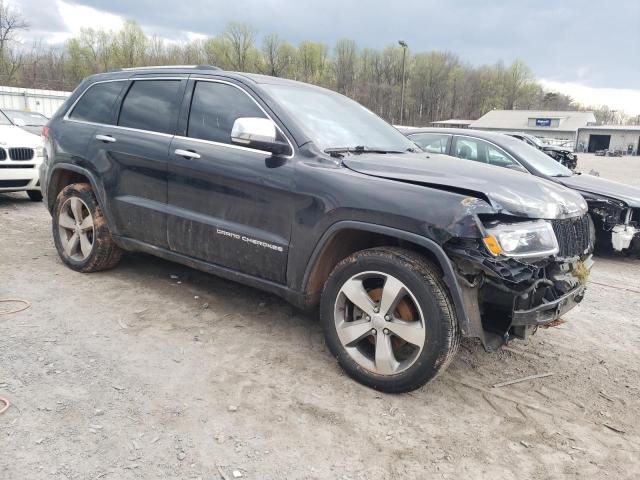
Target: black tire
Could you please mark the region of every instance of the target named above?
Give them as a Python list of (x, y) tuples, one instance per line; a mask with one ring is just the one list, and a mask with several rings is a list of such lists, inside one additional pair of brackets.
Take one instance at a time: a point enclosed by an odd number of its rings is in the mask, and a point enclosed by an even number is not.
[[(106, 220), (93, 192), (90, 185), (86, 183), (77, 183), (66, 186), (58, 195), (54, 207), (52, 225), (52, 230), (55, 246), (62, 261), (70, 268), (79, 272), (87, 273), (105, 270), (115, 267), (119, 262), (124, 252), (116, 245), (108, 228)], [(73, 197), (77, 197), (85, 204), (93, 219), (93, 241), (90, 254), (82, 260), (73, 259), (65, 252), (59, 232), (59, 221), (60, 211), (64, 204)]]
[(37, 190), (27, 190), (27, 194), (30, 200), (34, 202), (41, 202), (43, 198), (41, 191)]
[[(360, 251), (345, 259), (336, 266), (326, 282), (321, 301), (320, 315), (327, 345), (342, 367), (352, 378), (365, 385), (384, 392), (395, 393), (410, 391), (419, 388), (434, 378), (445, 369), (458, 350), (460, 339), (459, 329), (454, 307), (447, 289), (442, 280), (440, 271), (425, 257), (409, 250), (393, 247), (382, 247)], [(372, 271), (390, 275), (401, 281), (411, 292), (423, 313), (426, 333), (423, 346), (413, 363), (407, 369), (396, 374), (383, 375), (365, 368), (354, 360), (343, 345), (338, 335), (334, 313), (342, 285), (360, 273)]]

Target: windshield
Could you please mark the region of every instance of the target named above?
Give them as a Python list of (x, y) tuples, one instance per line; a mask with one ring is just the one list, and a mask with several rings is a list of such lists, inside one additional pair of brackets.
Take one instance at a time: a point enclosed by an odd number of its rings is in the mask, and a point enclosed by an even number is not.
[(518, 139), (505, 135), (500, 141), (500, 145), (506, 147), (527, 165), (525, 166), (531, 166), (540, 173), (546, 176), (558, 177), (559, 176), (573, 176), (573, 172), (559, 163), (548, 155), (532, 146)]
[(0, 111), (1, 115), (0, 113), (0, 125), (12, 125), (12, 123), (6, 115)]
[(532, 142), (539, 147), (541, 147), (545, 146), (545, 142), (544, 142), (540, 139), (539, 138), (532, 135), (524, 135), (524, 137), (528, 139)]
[(15, 110), (4, 110), (5, 115), (6, 115), (11, 119), (12, 123), (21, 126), (45, 126), (48, 120), (44, 115), (36, 112), (30, 112)]
[(285, 85), (263, 85), (264, 89), (298, 122), (303, 130), (321, 150), (340, 148), (350, 148), (363, 147), (367, 150), (402, 152), (416, 148), (415, 144), (405, 137), (396, 129), (376, 115), (359, 104), (339, 94), (324, 89)]

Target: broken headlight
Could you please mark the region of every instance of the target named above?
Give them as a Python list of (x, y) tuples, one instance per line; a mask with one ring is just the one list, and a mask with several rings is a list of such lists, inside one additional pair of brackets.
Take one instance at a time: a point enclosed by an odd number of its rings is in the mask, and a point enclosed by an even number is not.
[(503, 255), (513, 257), (543, 257), (553, 255), (559, 252), (559, 245), (551, 224), (544, 220), (537, 220), (510, 224), (500, 223), (486, 227), (487, 235), (483, 238), (486, 248), (494, 255)]

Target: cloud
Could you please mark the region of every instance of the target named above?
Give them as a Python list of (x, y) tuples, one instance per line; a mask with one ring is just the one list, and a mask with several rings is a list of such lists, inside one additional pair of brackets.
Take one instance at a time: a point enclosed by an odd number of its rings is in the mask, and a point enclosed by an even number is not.
[(570, 82), (559, 82), (542, 79), (540, 82), (546, 89), (569, 95), (575, 100), (586, 106), (592, 106), (596, 107), (606, 105), (613, 110), (622, 111), (633, 116), (640, 115), (640, 90), (628, 89), (596, 88)]
[(124, 18), (135, 19), (148, 34), (155, 34), (176, 42), (219, 34), (230, 21), (248, 23), (258, 31), (258, 36), (273, 33), (295, 44), (303, 40), (321, 41), (332, 47), (339, 38), (353, 38), (360, 47), (382, 48), (403, 39), (407, 41), (412, 51), (445, 50), (458, 54), (462, 60), (476, 65), (521, 59), (530, 66), (537, 77), (569, 89), (568, 94), (583, 96), (581, 88), (630, 90), (637, 93), (640, 50), (640, 0), (608, 0), (605, 11), (622, 13), (618, 15), (603, 14), (602, 0), (564, 0), (560, 3), (535, 0), (494, 0), (481, 2), (476, 0), (367, 0), (223, 0), (192, 0), (179, 4), (172, 0), (54, 0), (14, 0), (10, 0), (19, 7), (32, 23), (31, 37), (44, 36), (45, 40), (54, 41), (66, 38), (80, 27), (111, 28)]

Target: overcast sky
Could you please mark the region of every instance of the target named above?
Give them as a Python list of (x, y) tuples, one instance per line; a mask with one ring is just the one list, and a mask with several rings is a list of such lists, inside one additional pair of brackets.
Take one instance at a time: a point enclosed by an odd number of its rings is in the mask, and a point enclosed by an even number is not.
[(203, 35), (211, 36), (221, 32), (229, 21), (247, 22), (261, 34), (274, 33), (295, 44), (302, 40), (322, 41), (332, 46), (338, 38), (355, 39), (360, 47), (382, 48), (403, 38), (414, 52), (434, 49), (451, 51), (472, 64), (507, 62), (519, 57), (533, 69), (535, 76), (550, 88), (570, 94), (580, 102), (596, 104), (605, 103), (633, 114), (640, 114), (640, 0), (307, 0), (156, 0), (8, 0), (22, 11), (31, 23), (31, 30), (25, 40), (38, 38), (50, 43), (61, 42), (83, 26), (117, 28), (125, 17), (135, 19), (147, 33), (155, 33), (170, 39), (188, 39)]

